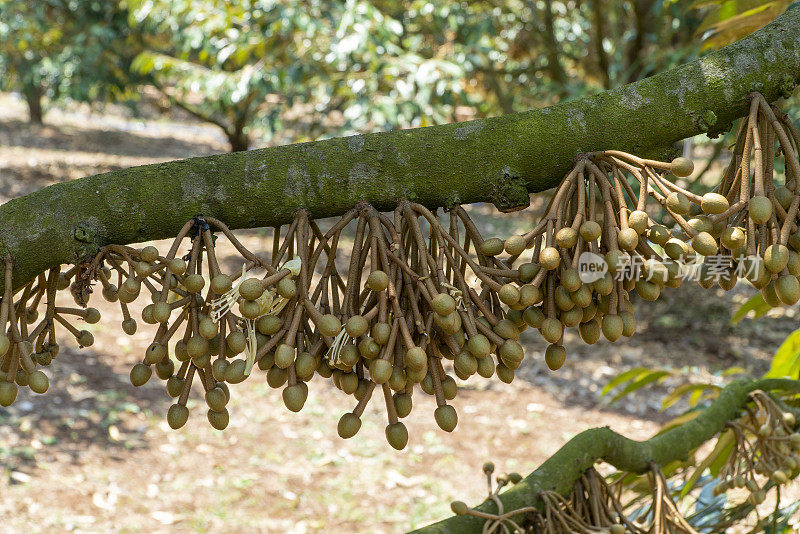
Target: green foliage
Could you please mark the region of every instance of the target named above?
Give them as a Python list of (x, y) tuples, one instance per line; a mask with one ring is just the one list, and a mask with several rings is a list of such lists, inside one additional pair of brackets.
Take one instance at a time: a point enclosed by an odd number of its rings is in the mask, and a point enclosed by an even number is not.
[(341, 100), (344, 122), (341, 127), (345, 132), (427, 125), (453, 121), (458, 105), (478, 107), (469, 88), (470, 55), (491, 46), (487, 39), (493, 29), (486, 26), (487, 17), (478, 22), (473, 15), (486, 9), (485, 2), (466, 4), (447, 2), (435, 4), (420, 1), (393, 3), (358, 0), (345, 3), (336, 16), (338, 21), (332, 49), (323, 59), (333, 81), (342, 73), (348, 73), (343, 84), (334, 84), (332, 98)]
[(613, 403), (626, 396), (650, 384), (659, 383), (668, 377), (673, 375), (675, 372), (670, 370), (656, 369), (652, 369), (644, 367), (637, 367), (624, 372), (613, 379), (605, 386), (601, 392), (601, 398), (609, 394), (615, 389), (621, 387), (608, 402)]
[[(648, 385), (661, 383), (668, 378), (676, 378), (684, 376), (688, 372), (684, 369), (656, 369), (644, 367), (636, 367), (623, 372), (611, 379), (601, 391), (601, 398), (614, 393), (607, 403), (611, 404), (623, 398)], [(666, 410), (687, 397), (687, 403), (690, 409), (698, 407), (702, 401), (709, 401), (715, 399), (722, 388), (718, 385), (710, 383), (686, 383), (675, 388), (662, 400), (661, 411)], [(741, 373), (743, 369), (739, 367), (732, 367), (720, 373), (720, 377), (726, 377)], [(678, 423), (686, 422), (683, 418)]]
[(770, 368), (765, 376), (768, 378), (788, 377), (797, 379), (800, 375), (800, 328), (791, 333), (783, 342), (773, 357)]
[[(797, 379), (800, 375), (800, 329), (793, 332), (785, 339), (772, 358), (770, 368), (764, 377), (771, 378), (789, 377)], [(731, 324), (736, 324), (753, 311), (755, 320), (763, 316), (772, 308), (764, 300), (762, 294), (758, 293), (743, 304), (734, 314), (731, 320)]]
[(44, 0), (40, 2), (0, 1), (0, 69), (4, 74), (3, 90), (23, 90), (32, 102), (43, 94), (93, 101), (129, 96), (136, 82), (154, 83), (172, 104), (222, 128), (234, 150), (247, 148), (254, 133), (267, 142), (294, 142), (350, 133), (421, 126), (524, 110), (638, 79), (688, 60), (699, 51), (693, 35), (701, 20), (686, 1), (631, 0), (602, 6), (603, 24), (597, 24), (595, 5), (569, 0), (477, 0), (473, 2), (413, 0), (393, 1), (343, 0), (298, 2), (294, 0), (113, 0)]
[(200, 118), (223, 128), (234, 150), (247, 149), (247, 133), (256, 118), (260, 118), (269, 133), (281, 128), (281, 112), (298, 102), (310, 102), (319, 84), (318, 67), (323, 50), (330, 48), (331, 18), (322, 7), (323, 2), (277, 2), (266, 0), (238, 2), (198, 1), (130, 0), (130, 23), (140, 29), (144, 49), (131, 65), (138, 74), (150, 75), (154, 82), (174, 103)]
[[(202, 1), (130, 0), (131, 22), (141, 33), (145, 48), (133, 66), (138, 73), (149, 75), (174, 104), (222, 128), (234, 148), (244, 148), (252, 131), (260, 130), (269, 143), (280, 129), (286, 142), (359, 132), (421, 126), (540, 107), (565, 97), (586, 95), (603, 87), (606, 79), (616, 86), (682, 62), (698, 52), (692, 35), (700, 20), (681, 2), (636, 1), (636, 10), (615, 4), (608, 6), (606, 16), (613, 25), (628, 30), (600, 35), (594, 31), (590, 10), (573, 0), (537, 2), (517, 0), (458, 2), (337, 0), (299, 3), (290, 0)], [(605, 72), (599, 73), (597, 59), (588, 52), (598, 39), (609, 53)], [(316, 115), (311, 119), (297, 119), (297, 109)]]
[(12, 0), (0, 0), (0, 89), (21, 91), (32, 105), (44, 95), (53, 99), (63, 97), (90, 102), (118, 99), (127, 95), (127, 89), (132, 80), (129, 73), (131, 45), (126, 13), (119, 3), (94, 0), (45, 0), (34, 2), (23, 2)]
[[(602, 88), (605, 75), (617, 86), (685, 61), (697, 51), (691, 35), (699, 20), (680, 2), (623, 2), (604, 5), (604, 18), (624, 31), (599, 35), (586, 5), (572, 0), (535, 2), (516, 0), (462, 2), (414, 0), (399, 2), (369, 2), (363, 1), (348, 2), (337, 31), (335, 71), (355, 73), (347, 82), (355, 100), (348, 108), (353, 128), (422, 126), (474, 115), (483, 116), (540, 107), (566, 97), (587, 95)], [(588, 51), (599, 38), (609, 55), (608, 73), (599, 73), (597, 59)], [(641, 5), (641, 9), (628, 9), (633, 4)]]
[(671, 407), (688, 395), (687, 402), (690, 408), (694, 408), (703, 399), (714, 399), (718, 393), (722, 388), (717, 385), (704, 383), (694, 384), (689, 383), (679, 386), (673, 390), (663, 399), (662, 403), (661, 410), (665, 410)]
[(423, 2), (409, 2), (405, 7), (364, 1), (295, 3), (254, 0), (241, 3), (148, 1), (132, 0), (131, 22), (141, 27), (147, 47), (132, 65), (137, 72), (150, 75), (173, 103), (222, 128), (233, 145), (256, 124), (264, 129), (267, 140), (284, 126), (285, 114), (297, 103), (326, 116), (336, 110), (338, 121), (328, 124), (314, 120), (304, 126), (305, 135), (298, 140), (358, 131), (425, 125), (453, 121), (458, 105), (475, 105), (466, 91), (470, 49), (481, 48), (487, 54), (493, 43), (484, 39), (486, 16), (477, 19), (474, 7), (454, 3), (436, 7)]
[(741, 305), (733, 315), (730, 321), (730, 325), (735, 325), (747, 316), (750, 311), (754, 312), (752, 319), (757, 319), (763, 316), (773, 308), (770, 305), (766, 303), (761, 293), (758, 293)]
[(702, 460), (683, 486), (680, 492), (680, 497), (685, 497), (690, 491), (696, 487), (702, 476), (705, 472), (707, 468), (713, 477), (718, 475), (722, 467), (728, 459), (733, 451), (734, 441), (734, 435), (731, 430), (727, 430), (721, 433), (712, 451)]
[(792, 0), (695, 0), (691, 7), (705, 10), (706, 14), (697, 32), (703, 36), (703, 49), (719, 48), (738, 40), (764, 26), (781, 14), (792, 4)]

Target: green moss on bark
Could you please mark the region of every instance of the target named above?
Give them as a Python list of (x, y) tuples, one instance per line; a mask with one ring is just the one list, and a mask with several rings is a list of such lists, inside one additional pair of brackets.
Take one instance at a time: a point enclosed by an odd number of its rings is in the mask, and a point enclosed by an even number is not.
[[(533, 193), (555, 186), (578, 153), (614, 148), (646, 156), (665, 157), (675, 141), (703, 132), (709, 126), (704, 117), (716, 116), (715, 128), (723, 128), (746, 112), (747, 94), (757, 89), (774, 102), (800, 77), (800, 10), (794, 9), (746, 39), (692, 63), (598, 95), (537, 110), (462, 123), (348, 137), (130, 168), (51, 186), (0, 206), (0, 246), (9, 250), (15, 261), (15, 287), (51, 267), (74, 261), (107, 243), (131, 243), (173, 236), (187, 219), (198, 214), (212, 215), (235, 228), (272, 226), (287, 222), (297, 208), (305, 208), (316, 218), (341, 214), (362, 199), (382, 209), (392, 209), (399, 197), (411, 198), (433, 208), (454, 203), (491, 202), (508, 211), (525, 203), (523, 188)], [(78, 227), (88, 228), (89, 240), (75, 239)]]
[[(733, 382), (723, 389), (716, 400), (693, 420), (642, 442), (632, 440), (620, 435), (606, 427), (589, 429), (575, 436), (537, 469), (499, 496), (506, 511), (533, 506), (541, 509), (542, 504), (539, 493), (547, 489), (566, 496), (581, 475), (598, 461), (603, 461), (624, 472), (643, 473), (648, 470), (651, 462), (661, 466), (689, 457), (689, 453), (719, 433), (727, 422), (738, 417), (750, 393), (755, 390), (800, 392), (800, 380), (774, 379), (751, 380), (741, 379)], [(480, 533), (485, 520), (471, 516), (454, 516), (414, 531), (415, 534), (461, 534)], [(497, 507), (493, 501), (488, 500), (474, 509), (491, 514), (497, 513)]]

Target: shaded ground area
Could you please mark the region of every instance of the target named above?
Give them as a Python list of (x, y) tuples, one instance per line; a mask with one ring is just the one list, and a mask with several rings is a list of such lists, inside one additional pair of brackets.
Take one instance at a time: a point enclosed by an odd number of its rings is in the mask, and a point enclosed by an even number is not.
[[(214, 431), (207, 424), (200, 394), (196, 391), (189, 424), (179, 432), (171, 431), (163, 419), (170, 401), (157, 380), (138, 390), (130, 385), (127, 374), (151, 340), (153, 329), (143, 328), (130, 338), (119, 330), (120, 309), (94, 298), (105, 318), (98, 325), (86, 325), (98, 340), (90, 350), (79, 350), (69, 341), (48, 372), (52, 388), (44, 397), (24, 393), (11, 409), (0, 409), (0, 514), (4, 532), (348, 532), (398, 532), (447, 516), (452, 498), (474, 503), (485, 497), (481, 463), (492, 459), (501, 471), (529, 472), (578, 431), (606, 424), (632, 438), (645, 439), (676, 412), (659, 413), (660, 400), (670, 384), (691, 380), (718, 380), (713, 374), (737, 365), (756, 375), (763, 372), (780, 341), (796, 327), (792, 308), (772, 319), (729, 326), (730, 313), (755, 290), (743, 286), (725, 295), (690, 285), (666, 292), (657, 303), (637, 303), (638, 333), (628, 341), (584, 346), (573, 332), (567, 335), (568, 362), (557, 374), (546, 369), (541, 354), (546, 344), (533, 331), (522, 334), (529, 356), (512, 386), (493, 381), (469, 382), (454, 402), (461, 419), (453, 435), (440, 431), (433, 420), (434, 401), (415, 394), (415, 410), (406, 421), (412, 436), (407, 450), (399, 453), (388, 447), (383, 436), (385, 418), (378, 402), (370, 404), (359, 437), (345, 442), (336, 436), (337, 417), (353, 408), (351, 400), (325, 382), (312, 382), (309, 402), (299, 415), (284, 409), (279, 392), (268, 389), (262, 374), (232, 388), (231, 425), (225, 432)], [(0, 202), (49, 184), (122, 167), (224, 151), (224, 141), (213, 128), (171, 120), (133, 120), (117, 109), (101, 115), (82, 109), (50, 112), (42, 129), (26, 126), (24, 107), (10, 96), (0, 94)], [(599, 391), (611, 376), (642, 364), (683, 370), (679, 376), (611, 406), (599, 402)], [(507, 234), (515, 225), (525, 225), (527, 215), (497, 219), (489, 206), (475, 206), (471, 211), (488, 233)], [(247, 246), (264, 250), (270, 245), (262, 231), (241, 232)], [(239, 264), (230, 257), (223, 263), (233, 269)], [(143, 303), (138, 301), (131, 312), (138, 314)]]
[(82, 106), (67, 110), (54, 109), (48, 112), (44, 126), (27, 125), (25, 112), (20, 100), (3, 93), (0, 97), (0, 147), (3, 159), (0, 169), (0, 202), (23, 195), (53, 183), (132, 166), (160, 162), (194, 156), (202, 156), (225, 151), (226, 144), (215, 128), (203, 125), (178, 123), (165, 119), (153, 120), (127, 118), (123, 109), (114, 108), (104, 113)]

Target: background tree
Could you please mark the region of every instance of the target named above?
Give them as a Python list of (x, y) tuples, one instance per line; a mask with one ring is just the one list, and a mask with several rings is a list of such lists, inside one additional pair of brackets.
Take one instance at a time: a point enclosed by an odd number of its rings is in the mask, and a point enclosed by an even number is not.
[[(783, 4), (763, 3), (748, 11), (739, 4), (635, 1), (609, 4), (548, 1), (456, 2), (310, 2), (300, 7), (288, 0), (277, 2), (98, 2), (94, 0), (50, 0), (34, 3), (0, 1), (0, 59), (5, 89), (19, 89), (28, 101), (33, 122), (40, 120), (42, 96), (92, 102), (135, 97), (134, 85), (152, 82), (173, 105), (221, 128), (233, 150), (248, 149), (254, 131), (263, 143), (298, 141), (340, 134), (428, 125), (530, 109), (636, 80), (697, 56), (696, 31), (706, 32), (708, 46), (718, 45), (766, 23), (782, 10)], [(326, 120), (306, 120), (303, 109)]]
[(133, 43), (127, 21), (127, 13), (119, 2), (105, 2), (94, 0), (44, 0), (40, 2), (18, 2), (11, 0), (1, 0), (0, 8), (0, 89), (21, 91), (27, 103), (31, 122), (41, 124), (43, 117), (43, 97), (53, 100), (66, 97), (74, 100), (93, 103), (123, 99), (130, 94), (129, 89), (134, 80), (131, 76), (129, 67)]
[(267, 139), (280, 127), (282, 114), (296, 103), (308, 102), (317, 90), (320, 55), (329, 43), (330, 32), (319, 31), (331, 22), (320, 2), (308, 2), (301, 6), (293, 2), (255, 1), (251, 2), (131, 1), (131, 23), (139, 28), (145, 48), (132, 64), (135, 72), (148, 75), (173, 104), (200, 119), (220, 126), (234, 151), (246, 150), (250, 146), (249, 132), (257, 120)]
[(234, 151), (249, 147), (248, 133), (255, 128), (267, 144), (283, 124), (282, 142), (302, 140), (285, 134), (302, 108), (327, 117), (325, 121), (302, 119), (302, 139), (359, 132), (438, 124), (465, 118), (519, 111), (628, 82), (678, 64), (698, 52), (692, 35), (700, 19), (686, 12), (685, 4), (652, 2), (630, 8), (615, 3), (604, 10), (600, 21), (607, 21), (615, 36), (593, 22), (597, 14), (587, 4), (508, 0), (501, 2), (348, 2), (307, 3), (301, 10), (291, 1), (226, 3), (206, 2), (131, 2), (131, 24), (141, 31), (145, 47), (133, 66), (138, 74), (147, 74), (174, 105), (222, 128)]
[[(49, 364), (55, 356), (51, 338), (45, 346), (43, 341), (58, 321), (81, 345), (91, 345), (91, 332), (70, 328), (66, 315), (76, 315), (91, 324), (100, 318), (91, 309), (54, 308), (51, 303), (57, 290), (69, 288), (76, 301), (85, 306), (90, 284), (95, 277), (103, 286), (104, 297), (119, 301), (123, 309), (145, 287), (155, 301), (142, 314), (144, 322), (161, 323), (153, 344), (131, 374), (131, 381), (137, 385), (150, 379), (154, 364), (157, 376), (167, 381), (169, 394), (180, 399), (171, 407), (168, 420), (171, 426), (182, 426), (188, 413), (185, 404), (189, 389), (174, 390), (175, 380), (192, 379), (174, 374), (176, 367), (159, 340), (176, 326), (170, 322), (174, 305), (191, 316), (190, 328), (212, 331), (201, 335), (184, 337), (186, 353), (180, 356), (176, 343), (175, 354), (185, 370), (198, 374), (207, 393), (208, 417), (216, 429), (226, 426), (228, 413), (220, 409), (228, 401), (223, 382), (237, 383), (255, 362), (251, 341), (257, 349), (260, 338), (254, 337), (254, 327), (243, 319), (244, 327), (234, 321), (235, 341), (225, 340), (209, 316), (197, 316), (199, 306), (206, 312), (230, 298), (238, 302), (242, 318), (251, 315), (243, 310), (258, 305), (282, 309), (288, 301), (304, 330), (295, 330), (285, 338), (293, 344), (294, 333), (305, 335), (304, 312), (319, 348), (359, 325), (343, 327), (330, 313), (314, 315), (314, 303), (301, 291), (295, 302), (297, 286), (285, 285), (262, 302), (264, 286), (298, 277), (308, 278), (308, 246), (319, 252), (319, 258), (329, 253), (325, 236), (309, 220), (348, 213), (358, 219), (361, 229), (369, 228), (369, 241), (381, 243), (381, 225), (391, 227), (392, 220), (383, 219), (366, 202), (383, 211), (399, 207), (395, 220), (406, 216), (402, 208), (425, 214), (426, 207), (447, 207), (469, 202), (493, 202), (503, 212), (527, 206), (529, 195), (557, 184), (579, 155), (578, 164), (591, 162), (596, 152), (608, 148), (630, 150), (647, 157), (666, 157), (671, 154), (671, 143), (701, 133), (715, 134), (731, 127), (732, 121), (749, 113), (755, 118), (742, 132), (762, 131), (771, 144), (766, 152), (770, 176), (777, 181), (763, 185), (761, 148), (756, 148), (756, 185), (776, 198), (764, 199), (778, 214), (769, 233), (762, 227), (757, 247), (765, 239), (776, 239), (777, 227), (792, 229), (800, 197), (797, 191), (797, 136), (792, 124), (768, 103), (790, 95), (797, 81), (800, 50), (797, 30), (799, 13), (791, 11), (770, 27), (741, 42), (693, 63), (611, 91), (537, 111), (415, 130), (381, 132), (236, 154), (188, 160), (118, 171), (61, 185), (7, 203), (0, 208), (0, 224), (5, 232), (0, 237), (5, 275), (3, 280), (3, 307), (0, 309), (0, 329), (6, 331), (0, 397), (5, 404), (10, 399), (10, 391), (28, 385), (35, 391), (47, 389), (36, 366)], [(754, 507), (771, 485), (782, 485), (800, 469), (800, 459), (794, 459), (797, 350), (777, 358), (768, 379), (734, 381), (725, 388), (675, 391), (674, 397), (692, 391), (690, 402), (708, 401), (705, 407), (674, 423), (673, 428), (644, 443), (631, 442), (604, 429), (589, 431), (569, 443), (543, 466), (528, 477), (507, 477), (515, 486), (473, 512), (460, 503), (453, 506), (457, 517), (431, 527), (432, 532), (479, 530), (485, 520), (498, 520), (498, 502), (512, 511), (524, 507), (564, 514), (575, 508), (562, 499), (574, 488), (571, 498), (578, 502), (591, 485), (600, 482), (590, 469), (596, 461), (603, 460), (632, 475), (651, 475), (649, 491), (675, 523), (682, 514), (670, 508), (670, 492), (665, 477), (677, 473), (690, 475), (683, 488), (690, 492), (707, 467), (716, 479), (733, 450), (746, 456), (752, 441), (770, 453), (756, 459), (770, 461), (748, 471), (770, 476), (766, 486), (752, 491)], [(381, 20), (390, 34), (380, 36), (380, 43), (395, 43), (389, 48), (397, 52), (381, 65), (418, 89), (433, 85), (438, 89), (423, 95), (422, 103), (449, 96), (455, 112), (455, 104), (468, 101), (468, 90), (457, 100), (450, 78), (439, 78), (452, 67), (438, 61), (436, 51), (454, 45), (447, 40), (446, 25), (419, 31), (431, 40), (405, 44), (403, 26), (425, 25), (415, 21), (416, 12), (397, 26), (384, 13), (371, 12), (364, 6), (365, 19), (342, 17), (345, 36), (357, 35), (337, 52), (341, 65), (370, 65), (381, 60), (380, 47), (370, 40), (371, 21)], [(213, 229), (235, 243), (222, 221), (234, 228), (275, 227), (275, 245), (269, 271), (263, 281), (252, 278), (234, 288), (232, 278), (215, 271)], [(518, 253), (524, 252), (519, 236), (480, 242), (479, 256), (494, 257), (505, 252), (508, 254), (482, 272), (502, 279), (522, 280), (521, 268), (511, 269)], [(406, 267), (405, 273), (440, 261), (454, 267), (446, 251), (463, 251), (460, 244), (431, 238), (392, 240), (390, 250), (411, 249), (421, 253), (424, 261)], [(207, 338), (221, 342), (216, 346), (224, 361), (226, 345), (247, 346), (247, 359), (224, 362), (224, 371), (211, 370)], [(623, 388), (619, 395), (660, 379), (664, 372), (637, 369), (608, 386)], [(434, 314), (451, 316), (457, 310), (455, 299), (420, 298), (414, 301), (434, 320)], [(175, 235), (180, 236), (165, 259), (152, 247), (137, 249), (119, 245)], [(680, 205), (682, 197), (692, 198), (697, 213), (719, 214), (728, 212), (704, 205), (707, 198), (697, 199), (674, 183), (671, 199), (659, 204)], [(675, 466), (716, 435), (721, 435), (712, 453), (687, 471)], [(364, 120), (353, 112), (343, 113), (352, 123), (340, 127), (385, 128), (386, 113), (374, 113)], [(346, 296), (361, 299), (367, 290), (379, 293), (380, 280), (373, 280), (362, 292), (360, 271), (352, 279), (358, 284), (350, 290), (351, 277), (340, 277)], [(653, 234), (640, 234), (631, 214), (628, 227), (617, 232), (615, 214), (605, 214), (606, 228), (621, 239), (623, 231), (634, 230), (633, 247), (638, 246), (640, 235), (656, 240)], [(303, 387), (295, 376), (284, 391), (284, 403), (291, 409), (300, 408)], [(203, 300), (187, 294), (201, 292), (206, 282), (196, 261), (199, 253), (206, 254), (212, 289)], [(690, 173), (681, 159), (672, 163), (641, 163), (685, 178)], [(404, 120), (424, 121), (431, 111), (416, 101), (408, 104)], [(799, 290), (797, 261), (774, 270)], [(612, 76), (610, 55), (596, 65), (602, 69), (596, 83), (610, 86), (616, 78)], [(420, 59), (392, 71), (392, 60), (408, 53), (404, 50), (412, 45)], [(193, 240), (188, 262), (175, 256), (184, 235)], [(500, 292), (509, 293), (505, 284), (496, 289), (487, 281), (486, 294), (499, 296), (491, 303), (492, 310), (500, 310)], [(502, 310), (507, 323), (498, 322), (495, 328), (514, 326), (523, 310)], [(107, 272), (99, 267), (105, 259), (119, 273), (119, 287), (111, 287)], [(378, 79), (374, 90), (391, 94), (393, 75)], [(779, 142), (786, 166), (772, 165), (772, 146)], [(405, 363), (412, 360), (412, 347), (395, 359), (406, 373), (414, 370)], [(360, 105), (354, 93), (344, 95), (340, 109)], [(393, 398), (384, 386), (391, 426), (396, 430), (398, 421), (392, 422)], [(351, 394), (368, 387), (366, 375), (357, 377)], [(722, 181), (729, 187), (741, 162), (734, 156), (732, 173)], [(281, 244), (280, 226), (290, 223), (287, 233), (299, 231)], [(46, 295), (47, 309), (41, 323), (36, 309)], [(397, 447), (405, 441), (387, 429), (388, 441)], [(599, 31), (594, 36), (605, 54), (610, 51)], [(279, 358), (277, 349), (265, 366), (273, 371)], [(281, 250), (287, 258), (295, 254), (303, 261), (281, 263)], [(756, 84), (766, 95), (763, 103), (751, 91)], [(262, 265), (248, 252), (239, 250), (248, 263)], [(361, 238), (351, 250), (357, 268)], [(719, 483), (738, 485), (733, 476), (718, 478)], [(446, 430), (450, 419), (437, 415), (437, 423)], [(500, 352), (497, 369), (506, 365), (508, 355)], [(438, 259), (425, 263), (427, 251), (435, 251)], [(77, 261), (77, 265), (60, 273), (60, 265)], [(774, 294), (767, 299), (785, 302), (773, 285)], [(734, 427), (747, 439), (741, 448)], [(413, 76), (421, 70), (429, 70), (420, 82)], [(431, 385), (438, 404), (444, 394)], [(384, 251), (372, 254), (372, 269)], [(327, 272), (336, 292), (339, 279)], [(800, 241), (789, 242), (796, 257)], [(279, 342), (283, 331), (269, 329)], [(756, 204), (755, 197), (746, 198), (750, 210)], [(768, 131), (784, 133), (778, 142)], [(618, 203), (626, 193), (618, 184)], [(715, 248), (723, 237), (710, 236)], [(703, 255), (694, 239), (685, 239)], [(721, 233), (711, 228), (697, 234)], [(706, 224), (698, 216), (691, 225)], [(628, 211), (621, 205), (620, 222)], [(166, 299), (173, 288), (175, 301)], [(327, 64), (336, 65), (336, 53)], [(447, 268), (448, 277), (459, 268)], [(743, 72), (742, 61), (752, 67)], [(132, 330), (128, 317), (124, 329)], [(560, 187), (570, 188), (569, 178)], [(709, 196), (717, 205), (723, 200)], [(480, 323), (489, 333), (492, 326)], [(753, 144), (740, 141), (749, 150)], [(342, 375), (336, 375), (342, 390)], [(681, 525), (685, 533), (694, 529)]]

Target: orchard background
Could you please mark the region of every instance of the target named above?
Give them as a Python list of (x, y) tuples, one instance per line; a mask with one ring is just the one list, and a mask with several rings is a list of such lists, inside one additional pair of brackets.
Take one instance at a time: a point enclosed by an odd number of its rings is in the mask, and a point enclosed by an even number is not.
[[(782, 2), (765, 3), (753, 13), (710, 1), (696, 9), (688, 2), (448, 2), (311, 2), (304, 8), (291, 2), (111, 2), (47, 1), (31, 8), (0, 1), (0, 78), (7, 93), (0, 94), (0, 203), (55, 183), (130, 166), (339, 135), (437, 124), (536, 108), (615, 87), (669, 68), (749, 33), (786, 9)], [(530, 472), (574, 434), (604, 424), (629, 437), (644, 440), (687, 407), (683, 402), (662, 411), (662, 398), (677, 386), (691, 382), (724, 384), (732, 373), (764, 374), (779, 344), (798, 326), (794, 306), (770, 311), (766, 317), (730, 324), (733, 315), (756, 290), (743, 284), (730, 292), (707, 290), (699, 300), (696, 286), (687, 285), (637, 307), (638, 331), (627, 343), (587, 345), (566, 337), (571, 357), (559, 372), (549, 371), (540, 356), (547, 344), (532, 330), (521, 335), (528, 356), (512, 385), (472, 381), (454, 403), (462, 417), (454, 434), (441, 433), (430, 416), (407, 421), (414, 439), (403, 454), (385, 445), (381, 412), (370, 407), (359, 437), (345, 442), (335, 435), (335, 421), (352, 406), (326, 383), (312, 383), (306, 409), (297, 416), (284, 410), (279, 393), (252, 379), (236, 386), (229, 430), (212, 431), (202, 418), (191, 418), (182, 431), (171, 431), (162, 418), (170, 402), (156, 383), (136, 390), (127, 375), (153, 335), (146, 327), (130, 338), (118, 331), (119, 308), (95, 299), (105, 321), (89, 327), (97, 342), (81, 352), (73, 341), (64, 341), (59, 365), (49, 368), (51, 389), (45, 397), (24, 392), (12, 407), (0, 409), (0, 464), (4, 469), (0, 517), (12, 531), (229, 532), (401, 531), (447, 517), (453, 498), (476, 504), (485, 497), (480, 465), (492, 459), (501, 471)], [(679, 148), (696, 161), (695, 187), (713, 185), (727, 162), (724, 149), (732, 138), (699, 136)], [(517, 216), (500, 218), (491, 203), (469, 206), (470, 215), (488, 232), (504, 236), (530, 228), (547, 200), (544, 194)], [(600, 393), (611, 378), (637, 366), (668, 369), (670, 377), (612, 403)], [(256, 250), (270, 247), (267, 233), (240, 230), (242, 241)], [(796, 120), (795, 98), (783, 105)], [(426, 398), (420, 412), (431, 412), (436, 404)]]

